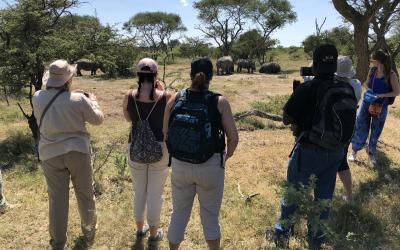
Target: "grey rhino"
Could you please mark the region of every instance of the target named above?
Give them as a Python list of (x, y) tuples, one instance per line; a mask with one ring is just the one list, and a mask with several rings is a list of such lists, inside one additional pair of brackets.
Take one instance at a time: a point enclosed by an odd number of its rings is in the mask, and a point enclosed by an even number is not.
[(248, 73), (252, 73), (257, 70), (256, 69), (255, 62), (253, 60), (249, 59), (239, 59), (238, 61), (237, 72), (241, 72), (242, 70), (242, 68), (246, 68), (248, 71)]
[(281, 70), (281, 69), (280, 65), (276, 63), (271, 62), (269, 63), (265, 63), (261, 66), (259, 71), (260, 73), (273, 74), (279, 73)]
[(96, 72), (99, 68), (104, 74), (105, 72), (105, 68), (103, 63), (101, 62), (96, 62), (86, 59), (81, 59), (76, 62), (77, 64), (77, 75), (82, 77), (81, 70), (91, 71), (91, 76), (96, 75)]
[(234, 65), (233, 60), (231, 56), (225, 56), (220, 58), (219, 58), (216, 63), (217, 71), (217, 75), (229, 74), (232, 74), (234, 70)]

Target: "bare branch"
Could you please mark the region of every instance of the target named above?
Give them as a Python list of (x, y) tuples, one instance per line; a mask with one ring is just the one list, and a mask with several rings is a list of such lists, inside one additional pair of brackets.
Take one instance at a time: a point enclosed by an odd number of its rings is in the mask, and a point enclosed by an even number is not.
[(263, 118), (264, 118), (275, 121), (281, 121), (283, 120), (282, 116), (274, 114), (272, 114), (257, 110), (249, 110), (251, 111), (246, 111), (234, 114), (234, 120), (237, 121), (245, 118), (249, 116), (257, 116)]

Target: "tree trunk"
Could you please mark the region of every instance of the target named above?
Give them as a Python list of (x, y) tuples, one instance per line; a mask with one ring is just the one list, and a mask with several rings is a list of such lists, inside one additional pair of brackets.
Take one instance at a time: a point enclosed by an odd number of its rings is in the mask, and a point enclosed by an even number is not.
[(3, 89), (4, 94), (7, 104), (7, 106), (10, 106), (8, 98), (8, 95), (7, 90), (5, 85), (4, 84)]
[(44, 74), (45, 68), (42, 61), (39, 59), (37, 59), (36, 66), (35, 75), (33, 80), (31, 76), (31, 80), (33, 83), (35, 88), (35, 92), (40, 90), (42, 89), (43, 81), (42, 81)]
[(223, 56), (228, 56), (230, 53), (230, 49), (228, 44), (224, 43), (220, 49), (222, 53)]
[(363, 82), (366, 80), (369, 68), (369, 57), (368, 36), (369, 26), (368, 22), (357, 22), (359, 23), (354, 23), (354, 33), (355, 49), (357, 57), (356, 74), (356, 78)]
[(35, 92), (42, 89), (43, 83), (42, 78), (43, 80), (44, 73), (44, 69), (38, 69), (38, 72), (36, 74), (35, 91)]

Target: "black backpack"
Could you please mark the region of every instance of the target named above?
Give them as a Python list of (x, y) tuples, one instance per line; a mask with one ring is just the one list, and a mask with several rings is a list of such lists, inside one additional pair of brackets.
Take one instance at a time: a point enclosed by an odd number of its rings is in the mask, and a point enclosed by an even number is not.
[(311, 130), (305, 133), (311, 143), (327, 149), (339, 149), (345, 147), (350, 142), (354, 132), (357, 109), (357, 102), (354, 91), (350, 84), (345, 82), (334, 79), (325, 81), (316, 83), (314, 84), (318, 84), (316, 108), (313, 118)]
[(189, 100), (189, 90), (181, 90), (176, 97), (175, 103), (172, 108), (169, 123), (169, 127), (167, 141), (167, 145), (170, 156), (170, 166), (171, 160), (171, 156), (179, 160), (195, 164), (200, 164), (205, 162), (212, 157), (214, 153), (221, 153), (221, 166), (223, 166), (222, 158), (225, 147), (225, 139), (224, 132), (222, 128), (221, 118), (217, 108), (217, 97), (221, 95), (209, 91), (205, 92), (202, 99), (198, 100)]

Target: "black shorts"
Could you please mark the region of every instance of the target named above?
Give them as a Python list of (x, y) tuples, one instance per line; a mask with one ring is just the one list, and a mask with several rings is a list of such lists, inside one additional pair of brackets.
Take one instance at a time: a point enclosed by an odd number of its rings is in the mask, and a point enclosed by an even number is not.
[(339, 167), (337, 172), (341, 172), (349, 169), (349, 165), (347, 159), (348, 150), (350, 145), (346, 145), (348, 146), (345, 146), (344, 151), (344, 155), (341, 165)]

